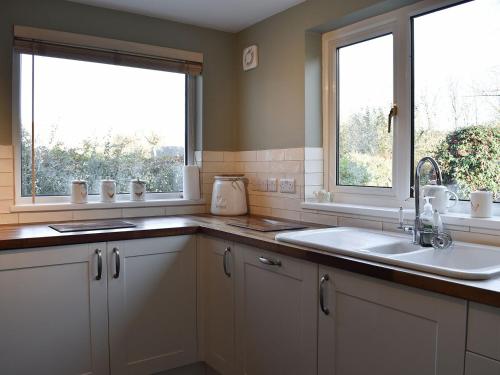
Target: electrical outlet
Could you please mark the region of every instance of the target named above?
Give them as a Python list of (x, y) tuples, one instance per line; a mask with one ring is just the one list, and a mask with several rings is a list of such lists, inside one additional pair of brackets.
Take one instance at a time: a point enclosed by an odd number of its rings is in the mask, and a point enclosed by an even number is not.
[(268, 183), (266, 178), (258, 178), (256, 188), (257, 186), (257, 191), (266, 192), (268, 191)]
[(277, 192), (277, 178), (268, 178), (267, 181), (267, 191), (272, 192)]
[(295, 179), (291, 178), (283, 178), (285, 179), (280, 179), (280, 192), (283, 193), (295, 193)]

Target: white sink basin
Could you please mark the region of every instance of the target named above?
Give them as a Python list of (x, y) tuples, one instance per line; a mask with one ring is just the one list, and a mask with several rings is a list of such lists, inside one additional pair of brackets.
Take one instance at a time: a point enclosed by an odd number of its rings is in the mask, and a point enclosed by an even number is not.
[(500, 249), (498, 248), (461, 243), (457, 243), (448, 249), (436, 250), (432, 248), (427, 248), (411, 253), (396, 255), (392, 257), (393, 264), (397, 264), (406, 267), (457, 278), (468, 279), (488, 279), (500, 274)]
[(482, 246), (463, 243), (455, 243), (450, 249), (436, 250), (432, 248), (426, 248), (410, 243), (410, 237), (388, 234), (377, 231), (366, 230), (355, 228), (339, 227), (332, 228), (283, 233), (277, 235), (276, 240), (365, 259), (374, 260), (384, 263), (405, 267), (446, 276), (464, 279), (487, 279), (500, 275), (500, 248), (487, 246)]
[(276, 240), (315, 248), (339, 253), (392, 254), (398, 254), (421, 249), (421, 247), (411, 244), (409, 236), (388, 235), (380, 232), (347, 227), (332, 228), (281, 233), (276, 235)]

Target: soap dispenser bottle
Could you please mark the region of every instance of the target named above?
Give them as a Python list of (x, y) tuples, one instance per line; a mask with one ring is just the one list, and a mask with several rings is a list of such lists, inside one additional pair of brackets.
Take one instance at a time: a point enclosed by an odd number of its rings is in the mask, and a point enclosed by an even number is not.
[(432, 246), (431, 242), (433, 233), (433, 228), (434, 220), (433, 209), (430, 200), (434, 197), (427, 196), (424, 197), (425, 203), (423, 208), (423, 212), (420, 217), (421, 225), (421, 230), (420, 234), (421, 238), (421, 246)]

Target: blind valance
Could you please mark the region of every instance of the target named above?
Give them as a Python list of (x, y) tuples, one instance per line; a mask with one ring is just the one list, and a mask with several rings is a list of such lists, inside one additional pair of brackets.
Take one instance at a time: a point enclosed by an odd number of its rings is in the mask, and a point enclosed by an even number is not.
[(14, 51), (25, 54), (32, 54), (42, 56), (71, 59), (93, 62), (127, 66), (139, 68), (159, 70), (186, 74), (194, 76), (201, 75), (203, 66), (202, 63), (156, 56), (145, 55), (83, 46), (70, 45), (18, 37), (14, 37)]

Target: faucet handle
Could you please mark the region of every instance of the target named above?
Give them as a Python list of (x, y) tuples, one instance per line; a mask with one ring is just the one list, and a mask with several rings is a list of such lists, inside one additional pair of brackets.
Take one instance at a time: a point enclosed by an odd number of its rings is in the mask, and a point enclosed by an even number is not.
[(399, 229), (403, 229), (404, 227), (404, 213), (403, 208), (404, 207), (400, 206), (398, 211), (399, 215)]

